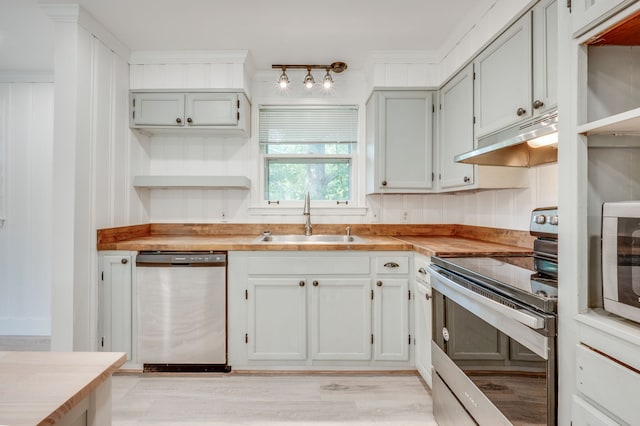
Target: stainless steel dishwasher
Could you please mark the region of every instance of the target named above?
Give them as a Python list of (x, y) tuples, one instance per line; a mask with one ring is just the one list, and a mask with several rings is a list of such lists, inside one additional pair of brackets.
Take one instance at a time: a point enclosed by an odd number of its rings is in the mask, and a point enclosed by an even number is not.
[(214, 252), (140, 252), (136, 258), (138, 330), (138, 361), (144, 365), (144, 371), (229, 371), (227, 363), (226, 312), (226, 253)]

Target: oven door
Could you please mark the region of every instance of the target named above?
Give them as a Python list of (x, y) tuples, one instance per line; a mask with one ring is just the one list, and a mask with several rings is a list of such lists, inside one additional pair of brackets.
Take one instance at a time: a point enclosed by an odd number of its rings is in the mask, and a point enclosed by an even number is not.
[[(480, 425), (488, 424), (495, 425), (505, 424), (552, 425), (556, 422), (555, 315), (543, 314), (519, 305), (477, 284), (431, 264), (433, 296), (433, 332), (432, 353), (434, 370), (463, 406)], [(434, 407), (439, 404), (440, 395), (434, 390)]]

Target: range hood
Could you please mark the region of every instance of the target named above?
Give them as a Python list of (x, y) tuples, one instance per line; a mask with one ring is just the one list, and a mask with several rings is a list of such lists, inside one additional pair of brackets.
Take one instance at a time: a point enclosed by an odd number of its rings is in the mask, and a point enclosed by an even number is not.
[(558, 127), (558, 111), (553, 111), (525, 122), (491, 134), (478, 139), (478, 147), (474, 150), (455, 156), (453, 161), (462, 163), (495, 166), (528, 167), (546, 163), (557, 162), (557, 143), (534, 148), (527, 142), (540, 137), (557, 133)]

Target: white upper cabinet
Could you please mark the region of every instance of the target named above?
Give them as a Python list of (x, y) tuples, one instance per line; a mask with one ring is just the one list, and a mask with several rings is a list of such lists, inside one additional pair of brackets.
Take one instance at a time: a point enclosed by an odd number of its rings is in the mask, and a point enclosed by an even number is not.
[(476, 73), (474, 107), (476, 120), (475, 127), (475, 136), (479, 137), (501, 129), (532, 116), (532, 49), (531, 12), (527, 12), (483, 51), (474, 61), (474, 69)]
[(367, 103), (367, 193), (422, 192), (430, 192), (433, 186), (432, 165), (432, 136), (433, 92), (416, 90), (396, 91), (379, 90), (373, 92)]
[(454, 156), (474, 149), (473, 120), (473, 64), (470, 64), (447, 82), (440, 92), (439, 117), (439, 143), (438, 147), (439, 167), (439, 190), (447, 190), (453, 187), (469, 186), (474, 184), (474, 165), (453, 162)]
[(575, 0), (571, 2), (572, 28), (575, 36), (582, 34), (625, 6), (633, 2), (635, 0)]
[(195, 93), (186, 95), (185, 108), (185, 112), (187, 125), (194, 126), (236, 126), (240, 118), (240, 102), (238, 94), (230, 93)]
[(533, 98), (532, 108), (535, 114), (543, 113), (557, 106), (558, 55), (558, 17), (557, 0), (543, 0), (534, 7), (533, 12)]
[(193, 92), (183, 93), (171, 91), (164, 92), (142, 91), (131, 91), (131, 105), (130, 124), (132, 128), (144, 129), (153, 133), (181, 129), (198, 129), (215, 133), (222, 132), (228, 132), (232, 134), (249, 134), (250, 114), (250, 104), (243, 93)]

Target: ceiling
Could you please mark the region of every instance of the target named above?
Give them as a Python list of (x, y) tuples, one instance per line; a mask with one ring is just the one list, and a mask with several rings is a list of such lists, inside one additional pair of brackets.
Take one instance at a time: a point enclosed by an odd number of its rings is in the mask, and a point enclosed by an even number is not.
[[(362, 68), (369, 53), (373, 51), (425, 51), (438, 57), (448, 50), (496, 0), (329, 0), (310, 2), (290, 0), (75, 0), (117, 37), (121, 42), (132, 50), (249, 50), (257, 69), (270, 69), (272, 64), (320, 64), (343, 61), (356, 69)], [(36, 70), (51, 69), (53, 61), (53, 25), (38, 5), (38, 0), (0, 0), (0, 70)], [(70, 3), (69, 0), (39, 0), (48, 3)]]

